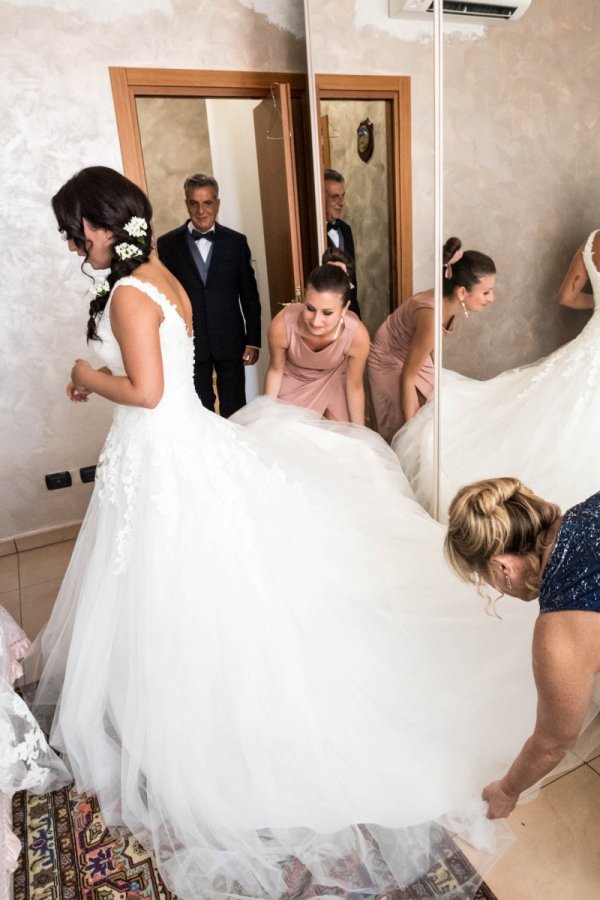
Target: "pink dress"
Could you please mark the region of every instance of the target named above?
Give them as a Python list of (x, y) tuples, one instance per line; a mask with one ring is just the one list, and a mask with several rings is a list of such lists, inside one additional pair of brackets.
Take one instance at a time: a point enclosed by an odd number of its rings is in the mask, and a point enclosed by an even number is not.
[(310, 349), (302, 338), (299, 329), (299, 320), (304, 308), (304, 304), (294, 303), (284, 308), (283, 315), (288, 344), (283, 377), (278, 397), (297, 406), (313, 409), (323, 415), (326, 410), (338, 421), (351, 421), (346, 392), (346, 360), (354, 338), (360, 326), (360, 321), (356, 315), (349, 311), (345, 313), (345, 325), (336, 339), (329, 345), (318, 351)]
[[(434, 301), (432, 292), (420, 292), (410, 298), (387, 317), (376, 333), (368, 358), (367, 367), (372, 407), (375, 417), (377, 430), (388, 443), (404, 423), (401, 405), (401, 378), (404, 362), (416, 330), (415, 313), (421, 309), (434, 309)], [(434, 361), (431, 353), (416, 377), (416, 388), (425, 399), (429, 398), (434, 388)], [(452, 332), (453, 324), (443, 332)]]

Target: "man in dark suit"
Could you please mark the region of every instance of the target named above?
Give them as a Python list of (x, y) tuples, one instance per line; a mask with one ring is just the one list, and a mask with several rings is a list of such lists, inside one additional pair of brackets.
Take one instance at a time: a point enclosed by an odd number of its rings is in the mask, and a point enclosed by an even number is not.
[[(327, 168), (324, 172), (324, 183), (325, 197), (327, 241), (327, 246), (335, 246), (349, 254), (354, 261), (354, 268), (356, 273), (355, 245), (350, 225), (341, 219), (345, 201), (345, 179), (337, 170)], [(360, 310), (357, 298), (357, 288), (355, 283), (350, 295), (350, 309), (360, 317)]]
[(256, 364), (261, 341), (260, 302), (249, 247), (245, 236), (216, 222), (220, 204), (218, 184), (210, 175), (198, 174), (185, 179), (185, 200), (189, 218), (184, 225), (158, 238), (157, 248), (160, 259), (182, 284), (192, 303), (195, 350), (194, 377), (195, 388), (204, 406), (214, 412), (213, 370), (215, 370), (220, 414), (226, 418), (246, 404), (244, 366)]

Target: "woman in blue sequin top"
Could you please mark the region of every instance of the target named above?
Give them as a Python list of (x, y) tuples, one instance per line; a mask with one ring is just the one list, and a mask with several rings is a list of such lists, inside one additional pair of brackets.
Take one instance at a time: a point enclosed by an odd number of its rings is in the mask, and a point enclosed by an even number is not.
[(499, 591), (526, 601), (539, 598), (540, 611), (533, 637), (533, 667), (538, 695), (537, 717), (534, 731), (504, 777), (488, 785), (483, 792), (483, 798), (488, 801), (488, 818), (504, 818), (513, 810), (521, 794), (550, 772), (574, 745), (589, 715), (595, 678), (600, 670), (600, 492), (561, 515), (560, 507), (541, 499), (515, 478), (499, 478), (477, 482), (462, 488), (451, 503), (445, 549), (450, 564), (462, 580), (474, 582), (481, 591), (485, 582)]

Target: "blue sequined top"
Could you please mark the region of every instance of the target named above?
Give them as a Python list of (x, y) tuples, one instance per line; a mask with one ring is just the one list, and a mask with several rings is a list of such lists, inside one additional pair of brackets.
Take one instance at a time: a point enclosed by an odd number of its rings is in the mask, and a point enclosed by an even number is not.
[(540, 612), (571, 610), (584, 610), (600, 612), (600, 493), (597, 493), (565, 513), (555, 544), (542, 576), (539, 595)]

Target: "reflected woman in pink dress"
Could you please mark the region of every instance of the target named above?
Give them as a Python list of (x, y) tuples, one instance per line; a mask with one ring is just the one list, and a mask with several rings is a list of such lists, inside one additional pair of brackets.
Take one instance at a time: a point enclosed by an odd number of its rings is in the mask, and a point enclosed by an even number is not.
[[(372, 405), (378, 431), (388, 443), (405, 422), (414, 417), (432, 393), (434, 386), (434, 293), (432, 289), (415, 294), (388, 316), (376, 333), (368, 359), (368, 374)], [(461, 252), (461, 241), (453, 236), (444, 244), (443, 257), (444, 268), (442, 322), (444, 333), (453, 332), (456, 315), (482, 311), (494, 298), (496, 271), (493, 260), (488, 255), (472, 250)]]
[(351, 283), (343, 263), (331, 262), (313, 270), (307, 281), (304, 303), (289, 304), (274, 317), (269, 328), (270, 365), (266, 375), (264, 393), (301, 407), (313, 409), (328, 419), (365, 425), (365, 398), (363, 377), (370, 344), (367, 330), (356, 315), (349, 310)]

